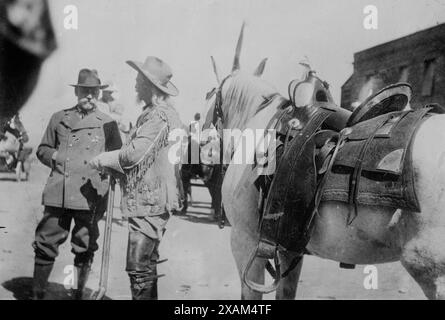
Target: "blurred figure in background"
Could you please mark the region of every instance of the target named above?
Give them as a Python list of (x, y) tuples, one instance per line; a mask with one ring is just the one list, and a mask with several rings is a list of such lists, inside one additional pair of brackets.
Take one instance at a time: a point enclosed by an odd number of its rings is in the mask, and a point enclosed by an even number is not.
[(16, 115), (31, 94), (36, 84), (42, 63), (56, 48), (56, 43), (46, 0), (0, 0), (0, 114), (0, 132), (9, 119)]
[[(26, 157), (32, 152), (32, 148), (24, 148), (23, 145), (29, 141), (29, 137), (21, 120), (19, 114), (16, 114), (13, 118), (6, 122), (2, 129), (0, 133), (0, 157), (4, 158), (8, 167), (12, 165), (17, 162), (20, 155), (26, 153)], [(23, 161), (27, 159), (21, 159)]]
[(118, 90), (114, 83), (110, 81), (104, 83), (109, 86), (102, 90), (102, 96), (98, 103), (98, 107), (100, 111), (110, 116), (117, 123), (123, 140), (124, 142), (129, 131), (129, 123), (125, 120), (124, 115), (124, 106), (117, 101), (115, 95), (117, 94)]

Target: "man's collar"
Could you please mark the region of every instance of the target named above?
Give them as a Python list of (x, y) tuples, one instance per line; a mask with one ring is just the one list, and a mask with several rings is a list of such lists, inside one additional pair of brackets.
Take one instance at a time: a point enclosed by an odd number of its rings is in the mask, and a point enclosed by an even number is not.
[(78, 103), (76, 106), (76, 110), (80, 115), (85, 116), (96, 111), (97, 107), (96, 105), (94, 106), (95, 107), (89, 110), (85, 110), (80, 107)]
[(142, 109), (144, 112), (148, 110), (148, 109), (152, 109), (153, 105), (149, 104), (151, 105), (146, 104), (148, 105), (145, 105)]

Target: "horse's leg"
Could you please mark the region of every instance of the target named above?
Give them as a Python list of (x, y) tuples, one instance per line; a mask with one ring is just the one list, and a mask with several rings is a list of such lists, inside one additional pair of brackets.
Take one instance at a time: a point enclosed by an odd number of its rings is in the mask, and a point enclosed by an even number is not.
[[(303, 256), (293, 270), (289, 272), (287, 276), (281, 280), (276, 292), (276, 300), (294, 300), (296, 296), (297, 289), (303, 263)], [(281, 262), (282, 271), (286, 271), (291, 263), (294, 257), (288, 256), (280, 256)]]
[[(231, 236), (231, 245), (232, 251), (237, 267), (241, 281), (241, 299), (246, 300), (262, 300), (262, 294), (251, 290), (248, 287), (242, 280), (242, 275), (250, 257), (250, 253), (254, 251), (257, 243), (244, 231), (237, 231), (236, 229), (232, 229)], [(248, 279), (259, 284), (263, 284), (265, 279), (265, 263), (264, 259), (256, 259), (252, 264), (248, 274)]]
[(189, 195), (191, 204), (193, 204), (192, 195), (191, 184), (191, 180), (193, 175), (192, 171), (194, 170), (193, 165), (188, 164), (184, 164), (181, 169), (181, 174), (180, 174), (182, 182), (183, 194), (184, 192), (183, 199), (183, 205), (182, 214), (186, 214), (187, 212), (188, 207), (189, 203)]
[[(440, 216), (430, 212), (426, 208), (420, 213), (405, 212), (403, 216), (401, 226), (404, 230), (403, 234), (411, 235), (411, 238), (407, 238), (404, 244), (401, 260), (403, 266), (419, 285), (428, 299), (445, 299), (445, 252), (443, 244), (445, 243), (445, 224), (440, 224), (436, 219), (431, 220), (431, 216)], [(442, 223), (445, 223), (445, 213), (442, 219)]]
[(206, 184), (210, 193), (214, 218), (216, 221), (221, 222), (221, 220), (226, 218), (221, 216), (223, 214), (221, 209), (222, 195), (221, 191), (223, 180), (221, 173), (221, 166), (215, 166), (212, 175), (209, 180)]
[[(427, 239), (420, 239), (411, 240), (405, 247), (401, 261), (404, 267), (419, 285), (428, 299), (440, 299), (445, 300), (445, 258), (442, 253), (443, 249), (437, 251), (433, 249)], [(439, 244), (434, 244), (434, 246), (439, 245), (443, 246), (443, 242)]]

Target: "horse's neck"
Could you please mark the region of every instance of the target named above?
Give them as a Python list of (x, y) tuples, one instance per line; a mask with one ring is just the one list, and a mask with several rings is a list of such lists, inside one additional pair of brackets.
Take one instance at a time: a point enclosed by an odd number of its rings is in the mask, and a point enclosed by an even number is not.
[(227, 128), (231, 129), (235, 128), (243, 130), (248, 128), (251, 129), (259, 129), (266, 130), (270, 121), (283, 103), (286, 99), (280, 95), (276, 93), (273, 97), (271, 101), (265, 101), (266, 105), (262, 104), (250, 109), (250, 110), (245, 112), (248, 114), (241, 116), (236, 116), (232, 118), (230, 123), (228, 123)]

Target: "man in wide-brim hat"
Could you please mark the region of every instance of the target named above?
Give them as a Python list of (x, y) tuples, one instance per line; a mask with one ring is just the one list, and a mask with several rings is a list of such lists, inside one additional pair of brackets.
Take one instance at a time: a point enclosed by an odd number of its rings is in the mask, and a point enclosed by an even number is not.
[(33, 246), (35, 250), (34, 285), (34, 298), (39, 299), (44, 298), (49, 276), (58, 253), (58, 248), (68, 237), (72, 220), (75, 220), (71, 238), (72, 250), (75, 256), (74, 264), (77, 269), (77, 287), (72, 294), (74, 298), (81, 299), (83, 291), (93, 259), (94, 253), (98, 248), (97, 241), (99, 233), (97, 224), (106, 209), (108, 182), (95, 170), (88, 166), (88, 162), (95, 156), (102, 152), (119, 149), (122, 145), (121, 139), (116, 122), (105, 114), (97, 110), (96, 104), (100, 89), (104, 88), (95, 70), (83, 69), (79, 72), (78, 83), (73, 85), (77, 101), (76, 106), (54, 113), (50, 120), (37, 151), (37, 157), (45, 165), (52, 169), (43, 192), (42, 202), (44, 206), (44, 215), (37, 227)]
[(130, 134), (130, 139), (120, 151), (103, 153), (92, 160), (91, 165), (99, 170), (106, 168), (125, 173), (127, 178), (124, 188), (127, 200), (124, 205), (126, 214), (129, 218), (129, 234), (126, 270), (130, 278), (132, 298), (138, 300), (157, 299), (157, 265), (159, 261), (158, 248), (168, 220), (173, 210), (179, 209), (179, 192), (176, 165), (168, 156), (169, 146), (168, 135), (176, 128), (184, 128), (176, 111), (173, 107), (170, 97), (178, 95), (178, 90), (171, 81), (172, 72), (169, 66), (159, 58), (148, 56), (144, 63), (130, 61), (126, 62), (138, 72), (135, 87), (139, 100), (145, 102), (142, 113), (138, 118), (135, 127)]

